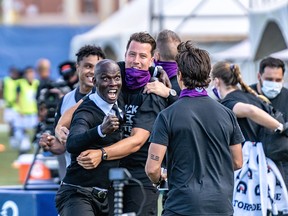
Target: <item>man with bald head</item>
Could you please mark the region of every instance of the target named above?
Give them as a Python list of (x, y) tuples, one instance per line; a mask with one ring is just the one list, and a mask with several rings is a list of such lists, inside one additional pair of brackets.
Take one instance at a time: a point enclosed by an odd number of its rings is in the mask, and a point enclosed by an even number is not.
[(36, 68), (40, 79), (46, 79), (50, 77), (50, 71), (51, 65), (50, 60), (49, 60), (45, 58), (42, 58), (37, 61), (37, 64)]
[(37, 92), (36, 97), (37, 101), (40, 95), (41, 90), (47, 86), (52, 81), (50, 77), (51, 69), (51, 64), (50, 60), (45, 58), (42, 58), (38, 60), (36, 64), (36, 68), (37, 76), (40, 82)]
[(58, 212), (61, 216), (67, 215), (72, 216), (84, 215), (88, 216), (101, 215), (108, 215), (108, 203), (107, 194), (110, 183), (108, 176), (108, 172), (110, 168), (119, 166), (119, 160), (103, 161), (97, 168), (90, 170), (84, 169), (78, 164), (77, 159), (78, 155), (83, 151), (89, 149), (100, 149), (103, 147), (108, 146), (118, 141), (122, 138), (121, 126), (120, 125), (121, 121), (117, 116), (119, 112), (121, 117), (122, 110), (117, 107), (121, 105), (117, 102), (122, 86), (121, 73), (118, 64), (112, 60), (105, 59), (98, 62), (95, 68), (95, 73), (93, 79), (93, 84), (96, 89), (95, 93), (91, 94), (78, 108), (73, 115), (69, 134), (66, 145), (67, 150), (71, 155), (71, 165), (67, 167), (67, 171), (56, 197), (56, 205)]

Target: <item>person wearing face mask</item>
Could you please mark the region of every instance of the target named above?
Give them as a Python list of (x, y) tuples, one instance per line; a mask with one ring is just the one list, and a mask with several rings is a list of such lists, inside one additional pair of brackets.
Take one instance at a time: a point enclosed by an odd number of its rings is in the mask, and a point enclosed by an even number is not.
[[(246, 156), (246, 163), (243, 164), (243, 168), (248, 163), (249, 168), (253, 166), (247, 162), (250, 161), (256, 161), (252, 158), (259, 158), (258, 151), (256, 155), (254, 149), (249, 147), (252, 145), (257, 147), (260, 140), (260, 136), (259, 131), (261, 126), (274, 130), (275, 132), (278, 130), (282, 131), (283, 135), (288, 135), (286, 127), (268, 114), (267, 106), (265, 97), (257, 94), (256, 92), (243, 82), (239, 66), (228, 62), (217, 62), (213, 67), (211, 74), (215, 87), (214, 90), (216, 97), (220, 98), (221, 104), (232, 110), (235, 114), (245, 139), (243, 145), (243, 149), (250, 149), (247, 154), (243, 153), (244, 157)], [(264, 210), (265, 204), (259, 200), (257, 201), (258, 197), (254, 196), (253, 193), (254, 189), (249, 189), (246, 193), (250, 195), (244, 203), (259, 203)], [(234, 199), (234, 205), (234, 210), (238, 213), (242, 211), (247, 214), (243, 209), (239, 209), (239, 205), (235, 204), (238, 200)], [(260, 176), (260, 168), (258, 173), (253, 169), (250, 176)], [(284, 188), (285, 184), (280, 173), (278, 177), (282, 182), (281, 186)], [(266, 175), (268, 174), (263, 172), (263, 176), (262, 180), (268, 182)], [(241, 91), (238, 87), (239, 83), (242, 89)], [(258, 177), (259, 185), (261, 181), (260, 177)], [(259, 214), (263, 213), (259, 208)], [(263, 163), (258, 163), (265, 166), (265, 162)], [(258, 178), (254, 178), (256, 183)], [(237, 188), (237, 179), (235, 185)], [(262, 190), (260, 193), (265, 194)], [(276, 165), (273, 163), (276, 168), (277, 169)], [(250, 200), (251, 196), (253, 200)]]
[[(258, 131), (261, 125), (273, 130), (280, 128), (283, 132), (283, 125), (273, 118), (267, 113), (267, 107), (264, 102), (268, 102), (266, 98), (258, 95), (257, 93), (246, 84), (242, 80), (239, 66), (235, 64), (231, 64), (228, 62), (217, 62), (213, 67), (211, 74), (214, 84), (213, 91), (216, 97), (220, 100), (223, 105), (229, 108), (235, 113), (238, 118), (238, 121), (246, 141), (250, 141), (255, 142), (259, 141), (258, 138)], [(241, 86), (242, 90), (238, 89), (238, 84), (242, 85)]]
[[(268, 58), (263, 59), (260, 63), (258, 75), (258, 83), (252, 84), (251, 87), (253, 89), (259, 94), (262, 94), (266, 96), (270, 100), (273, 105), (277, 104), (281, 104), (281, 100), (288, 95), (288, 89), (284, 88), (283, 88), (285, 65), (283, 61), (279, 59), (271, 57), (266, 57)], [(284, 111), (284, 115), (288, 115), (288, 108), (286, 105), (286, 114)]]
[[(262, 59), (259, 66), (258, 79), (258, 83), (253, 84), (249, 86), (259, 94), (264, 95), (269, 99), (273, 107), (278, 110), (281, 111), (286, 122), (288, 121), (288, 105), (287, 107), (288, 89), (283, 87), (285, 68), (284, 62), (280, 59), (271, 57), (269, 57)], [(288, 188), (288, 162), (276, 162), (279, 168), (283, 175), (286, 186)]]

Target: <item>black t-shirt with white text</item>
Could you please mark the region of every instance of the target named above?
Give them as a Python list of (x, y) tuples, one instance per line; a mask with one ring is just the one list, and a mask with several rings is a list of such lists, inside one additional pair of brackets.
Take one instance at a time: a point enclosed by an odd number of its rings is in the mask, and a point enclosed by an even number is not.
[[(166, 99), (154, 94), (144, 94), (143, 91), (144, 87), (134, 90), (130, 90), (126, 87), (125, 76), (125, 70), (122, 64), (121, 72), (122, 74), (122, 98), (125, 105), (125, 119), (126, 121), (123, 126), (124, 134), (125, 137), (131, 136), (130, 135), (132, 128), (141, 128), (150, 132), (151, 133), (154, 122), (159, 112), (164, 109), (168, 105)], [(143, 146), (137, 152), (133, 153), (122, 159), (121, 158), (120, 166), (126, 168), (131, 174), (135, 178), (141, 181), (145, 187), (153, 187), (152, 183), (145, 173), (145, 166), (147, 158), (149, 145), (148, 139)]]

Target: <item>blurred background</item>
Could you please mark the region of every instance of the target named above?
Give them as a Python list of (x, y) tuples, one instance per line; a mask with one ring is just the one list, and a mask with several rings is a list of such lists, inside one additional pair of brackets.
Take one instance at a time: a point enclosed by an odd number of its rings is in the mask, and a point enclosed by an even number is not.
[[(75, 61), (75, 54), (81, 46), (88, 44), (95, 44), (101, 46), (109, 58), (116, 60), (123, 60), (127, 40), (132, 33), (139, 31), (147, 31), (154, 36), (163, 29), (169, 29), (174, 31), (184, 40), (193, 40), (197, 46), (207, 50), (211, 55), (212, 61), (229, 60), (240, 65), (244, 81), (249, 84), (256, 82), (259, 60), (267, 56), (273, 56), (282, 59), (287, 65), (288, 57), (288, 4), (286, 0), (156, 0), (20, 0), (0, 0), (0, 80), (8, 75), (10, 68), (14, 67), (20, 70), (28, 66), (35, 67), (38, 60), (42, 58), (48, 59), (51, 63), (51, 78), (57, 80), (60, 76), (58, 67), (61, 62), (68, 60)], [(0, 108), (0, 155), (1, 163), (0, 167), (1, 173), (7, 173), (0, 176), (0, 184), (14, 184), (19, 183), (19, 170), (13, 169), (11, 165), (17, 157), (17, 153), (10, 148), (7, 132), (8, 128), (3, 121), (3, 114)]]

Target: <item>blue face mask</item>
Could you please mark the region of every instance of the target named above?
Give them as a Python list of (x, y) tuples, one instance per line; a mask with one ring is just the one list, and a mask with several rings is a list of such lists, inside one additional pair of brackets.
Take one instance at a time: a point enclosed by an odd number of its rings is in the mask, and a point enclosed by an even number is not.
[(216, 87), (213, 87), (212, 90), (215, 96), (220, 100), (221, 100), (221, 97), (219, 92)]

